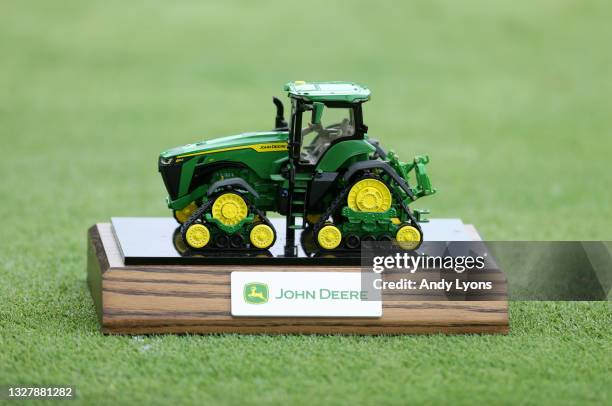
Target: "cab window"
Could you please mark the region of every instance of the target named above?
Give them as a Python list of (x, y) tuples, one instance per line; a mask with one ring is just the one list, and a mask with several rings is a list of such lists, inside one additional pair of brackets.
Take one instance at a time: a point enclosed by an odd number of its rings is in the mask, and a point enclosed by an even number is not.
[(335, 139), (354, 136), (355, 132), (354, 112), (353, 108), (341, 107), (326, 107), (323, 112), (320, 124), (311, 124), (311, 111), (304, 112), (302, 118), (302, 143), (300, 161), (306, 164), (316, 164)]

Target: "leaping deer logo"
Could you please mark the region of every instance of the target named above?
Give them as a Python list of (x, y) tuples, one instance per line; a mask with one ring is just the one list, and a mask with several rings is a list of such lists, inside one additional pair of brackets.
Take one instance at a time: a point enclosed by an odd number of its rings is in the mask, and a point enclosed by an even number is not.
[(267, 284), (256, 282), (245, 284), (244, 289), (244, 298), (247, 303), (252, 304), (262, 304), (268, 302), (269, 293)]
[(263, 300), (265, 300), (265, 297), (264, 297), (262, 292), (258, 292), (256, 286), (251, 286), (250, 291), (250, 293), (246, 296), (253, 298), (259, 298)]

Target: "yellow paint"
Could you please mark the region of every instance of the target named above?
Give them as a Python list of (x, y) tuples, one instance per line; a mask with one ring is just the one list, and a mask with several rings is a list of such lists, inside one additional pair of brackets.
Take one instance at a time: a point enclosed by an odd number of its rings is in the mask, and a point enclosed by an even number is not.
[(412, 250), (418, 247), (420, 243), (422, 238), (421, 234), (418, 229), (412, 226), (407, 225), (400, 228), (397, 232), (396, 236), (396, 240), (400, 247), (407, 250)]
[(225, 193), (217, 198), (214, 203), (212, 209), (212, 216), (225, 225), (233, 225), (237, 224), (245, 218), (247, 217), (248, 211), (247, 205), (242, 197), (234, 193)]
[(251, 230), (250, 235), (250, 240), (253, 245), (258, 248), (263, 249), (269, 248), (273, 243), (275, 238), (275, 234), (273, 229), (269, 226), (265, 224), (258, 224)]
[(191, 203), (182, 209), (178, 210), (175, 210), (174, 213), (176, 220), (181, 224), (182, 224), (188, 220), (189, 218), (197, 208), (197, 206), (195, 202), (191, 202)]
[(187, 230), (186, 235), (186, 240), (189, 245), (193, 248), (202, 248), (207, 245), (210, 239), (210, 233), (207, 227), (202, 224), (195, 224), (190, 226)]
[(393, 224), (398, 225), (402, 222), (401, 221), (398, 217), (395, 217), (391, 218), (392, 225)]
[(254, 144), (251, 148), (258, 152), (270, 152), (287, 151), (288, 149), (288, 144), (283, 142), (284, 143), (280, 143), (258, 144)]
[(385, 212), (390, 209), (392, 200), (390, 191), (384, 183), (376, 179), (363, 179), (352, 186), (352, 187), (347, 198), (348, 205), (351, 210), (359, 212)]
[(342, 235), (340, 230), (336, 226), (332, 225), (326, 225), (318, 232), (317, 239), (318, 242), (321, 247), (329, 250), (337, 248), (340, 244), (342, 239)]
[(265, 143), (231, 147), (204, 151), (181, 155), (177, 157), (177, 162), (179, 158), (180, 159), (187, 157), (203, 155), (222, 152), (238, 150), (247, 149), (252, 149), (258, 152), (280, 152), (288, 150), (288, 144), (285, 142), (281, 142), (277, 143)]

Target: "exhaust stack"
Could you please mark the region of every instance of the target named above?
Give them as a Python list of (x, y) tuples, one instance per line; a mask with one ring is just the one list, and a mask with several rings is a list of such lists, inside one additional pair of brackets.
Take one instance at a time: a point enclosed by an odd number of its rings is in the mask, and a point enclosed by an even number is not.
[(284, 107), (282, 101), (276, 97), (273, 97), (273, 103), (275, 104), (277, 112), (276, 114), (275, 121), (275, 130), (287, 130), (288, 128), (288, 123), (285, 121), (284, 116)]

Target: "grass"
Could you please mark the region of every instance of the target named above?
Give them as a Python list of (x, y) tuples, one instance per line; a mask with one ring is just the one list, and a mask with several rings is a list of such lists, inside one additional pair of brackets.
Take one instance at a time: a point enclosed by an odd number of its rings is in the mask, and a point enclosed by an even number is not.
[(163, 186), (156, 171), (156, 155), (164, 148), (214, 136), (271, 127), (273, 122), (272, 94), (281, 95), (280, 85), (291, 79), (336, 79), (360, 81), (373, 88), (373, 100), (364, 108), (370, 133), (405, 157), (424, 152), (431, 156), (430, 173), (439, 194), (422, 202), (437, 217), (458, 217), (475, 225), (487, 239), (532, 240), (611, 239), (612, 175), (608, 161), (612, 150), (612, 101), (611, 5), (604, 1), (522, 2), (439, 1), (396, 4), (310, 2), (290, 6), (283, 2), (212, 4), (204, 2), (27, 2), (3, 1), (0, 14), (0, 139), (1, 143), (0, 232), (0, 384), (76, 384), (81, 403), (150, 402), (295, 403), (322, 401), (333, 403), (607, 403), (611, 396), (611, 315), (609, 302), (512, 302), (509, 336), (307, 337), (224, 336), (104, 337), (98, 333), (92, 304), (85, 286), (85, 229), (114, 215), (166, 215)]

